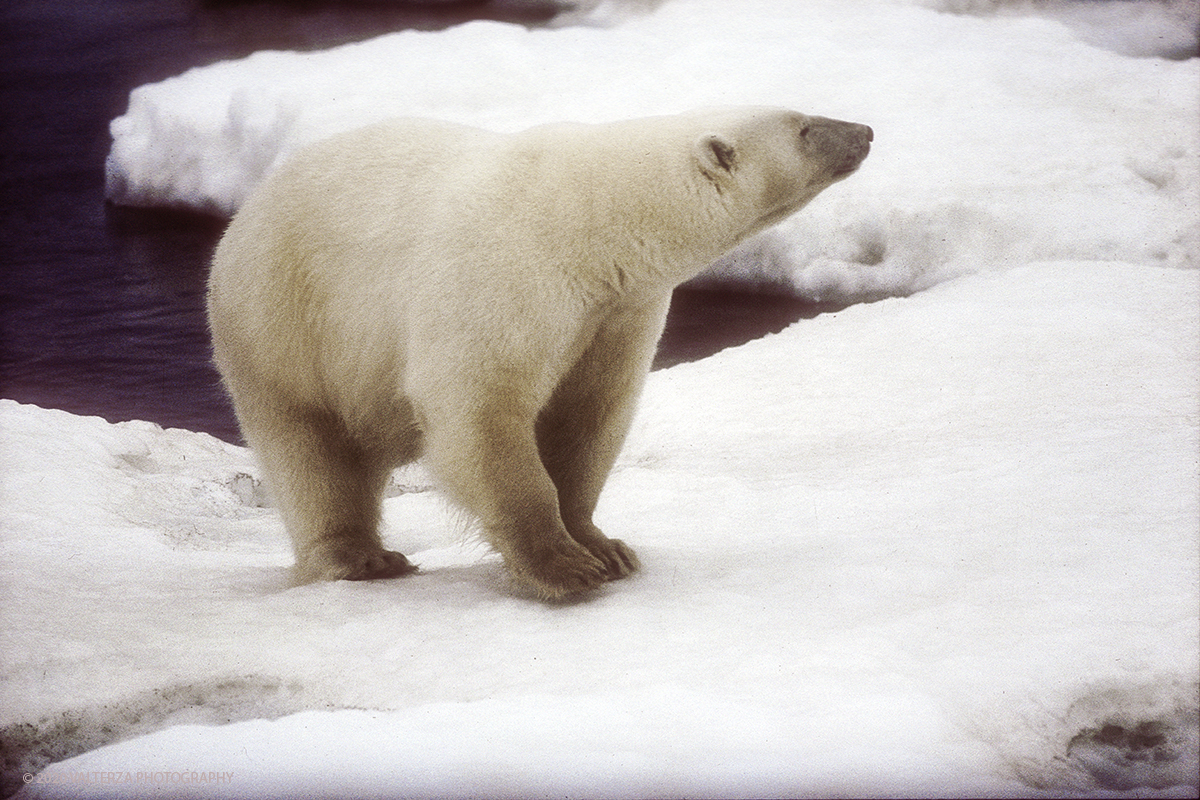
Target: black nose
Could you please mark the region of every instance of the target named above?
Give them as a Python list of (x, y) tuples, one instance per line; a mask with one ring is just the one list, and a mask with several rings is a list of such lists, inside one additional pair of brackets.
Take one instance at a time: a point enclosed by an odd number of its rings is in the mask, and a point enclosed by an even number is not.
[(849, 149), (864, 149), (869, 150), (869, 145), (873, 140), (873, 129), (869, 126), (856, 123), (841, 123), (842, 127), (841, 130), (843, 140)]
[(838, 152), (853, 152), (862, 151), (864, 157), (873, 139), (873, 129), (866, 125), (819, 117), (812, 117), (801, 132), (809, 146), (820, 152), (831, 154)]

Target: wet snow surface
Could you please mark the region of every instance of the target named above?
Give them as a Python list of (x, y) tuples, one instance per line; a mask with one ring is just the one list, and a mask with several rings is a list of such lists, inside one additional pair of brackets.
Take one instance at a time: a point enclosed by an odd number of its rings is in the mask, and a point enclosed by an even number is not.
[(37, 773), (21, 796), (507, 797), (1195, 795), (1197, 776), (1200, 262), (1197, 106), (1200, 59), (1170, 60), (1181, 5), (1137, 4), (1147, 22), (1123, 40), (1132, 4), (1043, 5), (1039, 15), (968, 3), (979, 14), (952, 13), (900, 0), (723, 5), (679, 0), (611, 26), (539, 30), (477, 22), (435, 33), (406, 32), (315, 54), (261, 53), (139, 89), (115, 125), (109, 187), (119, 201), (232, 210), (270, 165), (298, 144), (381, 117), (413, 113), (509, 130), (552, 119), (608, 119), (718, 103), (771, 103), (872, 124), (877, 141), (862, 171), (724, 261), (710, 280), (775, 287), (809, 297), (859, 303), (708, 358), (652, 374), (633, 432), (602, 499), (597, 522), (638, 549), (644, 571), (573, 604), (543, 605), (522, 594), (417, 467), (398, 473), (385, 509), (387, 543), (421, 565), (420, 574), (400, 581), (289, 586), (290, 547), (249, 452), (200, 433), (86, 418), (1, 400), (0, 708), (7, 791)]

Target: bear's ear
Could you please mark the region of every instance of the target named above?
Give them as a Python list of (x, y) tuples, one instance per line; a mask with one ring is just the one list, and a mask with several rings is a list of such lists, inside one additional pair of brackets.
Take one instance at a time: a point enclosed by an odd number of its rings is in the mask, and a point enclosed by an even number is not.
[(723, 178), (733, 173), (737, 166), (738, 154), (733, 144), (718, 134), (705, 134), (696, 142), (696, 153), (701, 169), (710, 180), (719, 181)]

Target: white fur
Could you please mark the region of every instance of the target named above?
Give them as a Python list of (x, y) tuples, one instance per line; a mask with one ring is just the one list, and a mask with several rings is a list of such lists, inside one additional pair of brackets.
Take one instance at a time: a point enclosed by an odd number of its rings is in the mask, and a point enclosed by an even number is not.
[(242, 430), (261, 461), (294, 543), (300, 580), (389, 577), (413, 570), (402, 555), (383, 550), (377, 530), (382, 489), (391, 468), (424, 455), (445, 493), (478, 518), (514, 574), (547, 599), (585, 590), (637, 568), (632, 549), (603, 535), (592, 522), (592, 511), (624, 437), (675, 287), (750, 235), (788, 215), (856, 167), (868, 150), (870, 129), (778, 109), (744, 107), (599, 125), (557, 124), (506, 135), (430, 120), (396, 120), (341, 135), (303, 150), (263, 183), (233, 220), (215, 255), (208, 302), (216, 359), (235, 404)]

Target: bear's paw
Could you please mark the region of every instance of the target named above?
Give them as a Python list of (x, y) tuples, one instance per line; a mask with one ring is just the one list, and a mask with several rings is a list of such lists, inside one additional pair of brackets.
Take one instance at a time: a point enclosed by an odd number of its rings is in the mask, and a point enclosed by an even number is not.
[(615, 580), (625, 577), (638, 569), (640, 565), (639, 561), (633, 549), (620, 540), (607, 538), (595, 525), (589, 524), (585, 526), (575, 526), (570, 529), (572, 538), (587, 549), (592, 555), (603, 563), (607, 580)]
[(515, 560), (509, 559), (510, 568), (514, 577), (534, 590), (544, 600), (555, 600), (582, 593), (597, 588), (609, 579), (607, 566), (583, 547), (564, 538), (564, 542), (542, 547)]
[(313, 553), (297, 562), (296, 577), (299, 584), (321, 581), (351, 580), (355, 581), (396, 578), (416, 572), (418, 567), (411, 563), (403, 554), (376, 547), (351, 546), (343, 543), (335, 547), (326, 546), (318, 553)]

